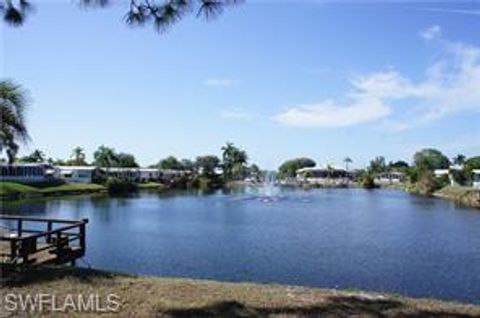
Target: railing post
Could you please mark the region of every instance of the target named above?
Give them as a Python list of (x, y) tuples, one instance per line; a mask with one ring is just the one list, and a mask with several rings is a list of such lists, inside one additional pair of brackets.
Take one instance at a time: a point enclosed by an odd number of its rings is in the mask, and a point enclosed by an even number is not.
[(84, 222), (83, 221), (80, 225), (79, 230), (79, 241), (80, 247), (83, 254), (85, 251), (85, 231), (86, 223)]
[(17, 252), (18, 247), (17, 242), (19, 241), (15, 240), (11, 240), (10, 243), (10, 261), (12, 262), (16, 262)]
[[(47, 230), (48, 232), (52, 231), (52, 221), (48, 221), (47, 226)], [(52, 240), (51, 234), (49, 234), (51, 233), (47, 234), (46, 241), (47, 244), (50, 244)]]
[(22, 235), (22, 219), (18, 219), (17, 224), (17, 236), (20, 238)]

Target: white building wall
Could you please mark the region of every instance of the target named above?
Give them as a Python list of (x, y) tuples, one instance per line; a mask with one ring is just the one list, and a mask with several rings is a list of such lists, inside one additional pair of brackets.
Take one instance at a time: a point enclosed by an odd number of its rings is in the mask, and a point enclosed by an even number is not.
[(1, 170), (0, 180), (3, 181), (19, 182), (24, 183), (36, 183), (45, 182), (49, 180), (49, 176), (47, 174), (47, 164), (15, 164), (11, 165), (7, 164), (3, 164), (0, 166)]
[(480, 189), (480, 170), (473, 170), (472, 175), (472, 186), (477, 189)]

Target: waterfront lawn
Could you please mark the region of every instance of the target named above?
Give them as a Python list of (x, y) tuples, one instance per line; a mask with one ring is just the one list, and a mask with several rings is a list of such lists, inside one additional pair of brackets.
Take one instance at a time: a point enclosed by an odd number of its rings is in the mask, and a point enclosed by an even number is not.
[(149, 182), (147, 183), (139, 183), (138, 185), (138, 189), (143, 190), (161, 190), (165, 189), (165, 185), (164, 185), (160, 183), (153, 182)]
[(41, 192), (45, 194), (54, 194), (73, 193), (82, 192), (80, 193), (87, 192), (96, 192), (100, 191), (105, 190), (105, 187), (101, 185), (90, 183), (73, 183), (69, 184), (65, 184), (56, 186), (48, 187), (41, 189)]
[(0, 182), (0, 196), (5, 197), (26, 197), (33, 196), (54, 195), (58, 195), (80, 193), (87, 193), (104, 191), (105, 187), (101, 185), (95, 184), (86, 184), (82, 183), (72, 184), (66, 184), (50, 186), (47, 186), (44, 184), (38, 186), (28, 185), (12, 182)]
[(7, 196), (13, 194), (22, 194), (20, 193), (27, 194), (37, 193), (41, 190), (30, 186), (18, 183), (10, 182), (0, 182), (0, 196)]
[[(62, 306), (67, 296), (78, 299), (79, 295), (86, 298), (91, 294), (97, 294), (104, 307), (107, 295), (115, 294), (120, 300), (120, 309), (115, 314), (102, 313), (101, 317), (253, 317), (410, 317), (433, 317), (468, 318), (480, 317), (480, 306), (469, 305), (426, 299), (413, 299), (394, 295), (349, 291), (326, 290), (302, 287), (245, 283), (228, 283), (200, 280), (169, 278), (129, 276), (81, 268), (61, 267), (48, 267), (33, 270), (0, 288), (0, 293), (6, 294), (25, 295), (46, 294), (55, 296), (57, 307)], [(21, 312), (1, 312), (6, 308), (0, 305), (0, 316), (22, 315)], [(68, 316), (96, 316), (91, 312), (82, 314), (69, 312)], [(58, 312), (48, 316), (64, 317), (66, 312)], [(37, 311), (27, 316), (41, 316)]]

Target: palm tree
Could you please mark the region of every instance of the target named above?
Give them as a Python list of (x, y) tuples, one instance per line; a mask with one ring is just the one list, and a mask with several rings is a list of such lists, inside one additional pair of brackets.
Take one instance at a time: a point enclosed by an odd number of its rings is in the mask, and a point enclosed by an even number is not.
[(0, 80), (0, 152), (6, 151), (9, 163), (13, 163), (19, 147), (19, 143), (24, 143), (29, 140), (29, 137), (25, 123), (24, 113), (28, 103), (27, 93), (17, 84), (9, 80)]
[(453, 158), (451, 159), (453, 159), (453, 163), (456, 165), (460, 165), (460, 166), (464, 164), (466, 160), (466, 156), (462, 154), (459, 154)]
[(246, 171), (245, 166), (248, 160), (248, 156), (246, 152), (238, 148), (231, 142), (227, 142), (226, 145), (221, 148), (222, 152), (223, 167), (225, 179), (228, 180), (234, 179), (238, 179), (243, 177)]
[(101, 145), (94, 153), (95, 165), (98, 167), (105, 167), (107, 168), (115, 166), (118, 162), (118, 157), (114, 150), (114, 149)]
[[(217, 16), (223, 11), (225, 7), (240, 3), (243, 0), (166, 0), (162, 1), (142, 0), (132, 0), (128, 1), (128, 8), (125, 17), (125, 21), (128, 25), (137, 26), (152, 22), (157, 31), (163, 31), (189, 14), (196, 13), (197, 18), (202, 16), (207, 20)], [(32, 5), (30, 0), (19, 0), (15, 1), (9, 0), (4, 0), (0, 4), (0, 11), (3, 15), (4, 21), (9, 24), (15, 26), (19, 26), (23, 24), (26, 16), (31, 10)], [(78, 0), (81, 4), (90, 6), (105, 7), (110, 3), (115, 1), (107, 0)]]
[(343, 161), (344, 161), (347, 172), (349, 169), (349, 164), (353, 162), (353, 161), (350, 157), (346, 157)]
[(28, 156), (31, 158), (31, 162), (41, 163), (46, 161), (46, 157), (43, 151), (39, 150), (40, 149), (36, 149)]
[(82, 147), (76, 146), (72, 151), (71, 157), (75, 165), (85, 165), (85, 160), (86, 156)]

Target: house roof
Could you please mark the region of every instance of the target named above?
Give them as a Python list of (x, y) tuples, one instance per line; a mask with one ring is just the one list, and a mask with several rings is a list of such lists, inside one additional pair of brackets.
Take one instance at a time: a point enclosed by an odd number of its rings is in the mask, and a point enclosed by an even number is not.
[(0, 166), (3, 167), (37, 167), (52, 166), (48, 163), (17, 163), (11, 164), (1, 163)]
[(153, 168), (139, 168), (137, 169), (141, 172), (159, 172), (159, 169)]
[[(303, 168), (296, 170), (296, 173), (308, 172), (313, 171), (326, 171), (330, 170), (326, 167), (323, 168), (319, 167), (306, 167), (304, 168)], [(346, 170), (342, 168), (338, 168), (332, 167), (330, 168), (334, 171), (346, 171)]]
[(93, 166), (55, 166), (56, 169), (63, 170), (72, 171), (77, 170), (81, 170), (92, 171), (97, 169), (97, 167)]

